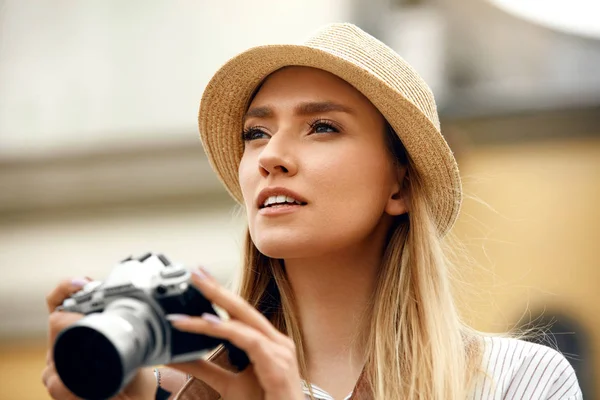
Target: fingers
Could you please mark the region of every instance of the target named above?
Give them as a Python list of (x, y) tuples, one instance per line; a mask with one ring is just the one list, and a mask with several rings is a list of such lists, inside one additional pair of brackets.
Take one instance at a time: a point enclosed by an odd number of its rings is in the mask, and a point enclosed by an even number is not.
[(235, 378), (236, 374), (226, 370), (209, 361), (203, 360), (181, 363), (169, 364), (168, 367), (178, 370), (187, 374), (190, 374), (206, 383), (222, 395), (226, 390), (232, 380)]
[(47, 390), (49, 394), (53, 399), (60, 400), (75, 400), (80, 399), (69, 391), (60, 379), (56, 371), (53, 363), (49, 363), (42, 373), (42, 381)]
[(46, 300), (47, 305), (49, 312), (53, 312), (59, 306), (63, 303), (63, 301), (69, 297), (76, 292), (83, 288), (84, 285), (89, 282), (89, 278), (75, 278), (73, 279), (65, 280), (61, 281), (57, 287), (51, 292), (47, 295)]
[(289, 353), (292, 357), (296, 357), (294, 344), (292, 340), (286, 337), (286, 340), (278, 342), (273, 341), (257, 330), (252, 327), (247, 325), (240, 321), (234, 320), (224, 321), (211, 314), (205, 314), (200, 318), (191, 317), (185, 318), (170, 318), (173, 325), (177, 329), (189, 332), (198, 333), (217, 338), (227, 340), (239, 348), (245, 351), (253, 364), (261, 364), (272, 363), (274, 353), (280, 356), (285, 353)]
[(48, 362), (46, 368), (43, 370), (42, 375), (42, 382), (47, 388), (49, 379), (56, 373), (54, 365), (52, 362)]
[[(195, 317), (173, 316), (169, 317), (174, 327), (180, 330), (196, 333), (227, 340), (247, 353), (262, 388), (287, 391), (288, 390), (294, 391), (300, 385), (295, 346), (292, 340), (285, 336), (285, 340), (277, 341), (272, 340), (256, 329), (238, 320), (223, 321), (211, 314), (204, 314), (201, 318)], [(216, 386), (212, 386), (222, 394)]]
[(243, 322), (261, 332), (273, 340), (281, 340), (286, 337), (278, 331), (266, 318), (245, 300), (220, 285), (202, 269), (192, 270), (192, 280), (194, 284), (208, 300), (227, 311), (232, 318)]
[(211, 314), (205, 314), (200, 318), (193, 317), (185, 318), (180, 318), (173, 320), (172, 316), (169, 318), (174, 327), (180, 330), (195, 333), (201, 333), (213, 337), (228, 340), (234, 345), (245, 351), (252, 362), (258, 361), (252, 355), (256, 355), (259, 347), (261, 346), (262, 342), (269, 341), (261, 332), (241, 322), (234, 320), (224, 321)]
[(57, 373), (53, 362), (52, 349), (57, 335), (65, 328), (71, 325), (84, 316), (82, 314), (67, 312), (58, 312), (54, 310), (65, 301), (64, 300), (82, 288), (90, 279), (76, 278), (78, 279), (66, 280), (62, 281), (46, 298), (47, 307), (50, 313), (49, 320), (49, 349), (47, 353), (46, 360), (47, 365), (42, 374), (42, 381), (52, 399), (63, 400), (78, 400), (79, 398), (69, 391), (60, 379)]
[(52, 312), (49, 317), (49, 333), (48, 337), (49, 349), (50, 349), (48, 354), (47, 361), (52, 361), (52, 348), (57, 336), (62, 330), (80, 320), (83, 316), (82, 314), (69, 312), (58, 312)]

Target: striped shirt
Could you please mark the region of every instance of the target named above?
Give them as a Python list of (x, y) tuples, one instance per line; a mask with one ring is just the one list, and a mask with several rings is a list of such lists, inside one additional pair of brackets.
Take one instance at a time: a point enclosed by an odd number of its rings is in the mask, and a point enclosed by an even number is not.
[[(495, 337), (486, 337), (482, 364), (482, 372), (467, 399), (471, 400), (582, 400), (582, 394), (574, 370), (568, 361), (558, 352), (548, 347), (516, 339)], [(334, 400), (329, 394), (315, 385), (311, 385), (315, 399), (320, 400)], [(303, 390), (308, 400), (310, 398), (308, 385), (304, 381)], [(348, 400), (352, 394), (350, 393), (344, 400)]]

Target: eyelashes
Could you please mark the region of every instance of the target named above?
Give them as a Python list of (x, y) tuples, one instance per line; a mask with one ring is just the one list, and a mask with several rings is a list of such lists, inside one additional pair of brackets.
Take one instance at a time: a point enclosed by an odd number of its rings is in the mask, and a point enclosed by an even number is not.
[(242, 140), (245, 142), (258, 139), (263, 138), (262, 135), (269, 135), (265, 132), (267, 128), (260, 126), (251, 126), (253, 127), (246, 128), (243, 130), (242, 135)]
[[(341, 130), (340, 126), (335, 122), (327, 119), (319, 118), (306, 123), (310, 129), (308, 134), (316, 134), (320, 135), (334, 133), (339, 133)], [(242, 139), (244, 142), (266, 138), (270, 136), (267, 132), (268, 130), (265, 126), (255, 125), (244, 129), (242, 133)]]
[[(330, 120), (324, 119), (318, 119), (308, 124), (311, 129), (312, 134), (313, 133), (336, 133), (340, 132), (340, 129), (335, 122)], [(324, 128), (330, 131), (326, 132), (319, 132), (317, 131), (323, 128)]]

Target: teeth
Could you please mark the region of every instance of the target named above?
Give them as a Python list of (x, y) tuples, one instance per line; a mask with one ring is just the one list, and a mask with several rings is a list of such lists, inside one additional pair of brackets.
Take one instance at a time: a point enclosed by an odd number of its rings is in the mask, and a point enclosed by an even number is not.
[(271, 196), (266, 199), (263, 204), (263, 208), (273, 204), (284, 204), (288, 203), (301, 205), (301, 203), (293, 198), (288, 196), (282, 195), (279, 195), (275, 196)]

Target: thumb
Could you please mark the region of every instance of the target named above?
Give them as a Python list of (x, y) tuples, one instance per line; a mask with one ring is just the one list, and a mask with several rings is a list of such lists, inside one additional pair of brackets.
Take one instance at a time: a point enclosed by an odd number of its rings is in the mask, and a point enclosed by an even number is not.
[(72, 325), (83, 317), (84, 314), (68, 312), (56, 311), (51, 313), (49, 317), (49, 322), (48, 341), (50, 350), (53, 346), (57, 336), (62, 330)]

